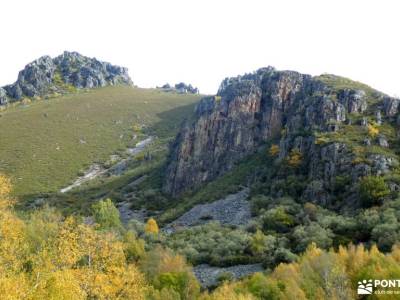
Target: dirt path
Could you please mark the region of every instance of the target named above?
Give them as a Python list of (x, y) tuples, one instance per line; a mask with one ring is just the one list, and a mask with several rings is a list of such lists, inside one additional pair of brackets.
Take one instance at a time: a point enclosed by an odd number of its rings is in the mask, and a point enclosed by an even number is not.
[[(98, 177), (107, 173), (114, 175), (121, 175), (126, 169), (130, 160), (145, 150), (147, 146), (151, 144), (156, 137), (150, 136), (145, 139), (137, 143), (136, 143), (135, 147), (126, 149), (128, 154), (129, 152), (130, 157), (122, 160), (118, 162), (112, 166), (108, 169), (106, 169), (99, 164), (94, 164), (85, 172), (83, 176), (78, 177), (72, 184), (60, 190), (60, 193), (65, 193), (73, 189), (82, 185), (82, 184), (92, 180)], [(110, 160), (115, 160), (115, 155), (111, 155)]]

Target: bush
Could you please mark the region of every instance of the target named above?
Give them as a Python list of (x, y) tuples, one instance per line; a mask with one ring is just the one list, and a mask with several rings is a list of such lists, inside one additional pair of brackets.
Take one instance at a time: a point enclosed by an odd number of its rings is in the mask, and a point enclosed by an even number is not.
[(364, 207), (369, 207), (375, 205), (379, 205), (383, 203), (384, 198), (390, 194), (390, 191), (384, 180), (384, 178), (379, 176), (366, 176), (361, 179), (359, 186), (360, 199)]
[(155, 288), (160, 290), (165, 289), (170, 289), (174, 291), (180, 295), (180, 299), (194, 299), (195, 296), (199, 294), (200, 290), (199, 286), (195, 279), (193, 275), (186, 272), (169, 272), (167, 273), (163, 273), (157, 276), (154, 282)]
[(233, 274), (230, 272), (226, 271), (224, 272), (220, 272), (222, 273), (218, 274), (217, 278), (217, 282), (221, 284), (221, 283), (226, 282), (232, 281), (234, 278)]
[(195, 264), (202, 263), (208, 263), (213, 265), (224, 266), (241, 263), (248, 263), (250, 257), (247, 252), (250, 242), (250, 235), (246, 232), (240, 229), (232, 229), (222, 226), (218, 223), (214, 222), (176, 232), (168, 237), (165, 242), (168, 247), (175, 250), (181, 254), (185, 255), (191, 263)]
[(132, 262), (136, 262), (140, 259), (144, 257), (145, 253), (145, 244), (144, 240), (140, 239), (138, 239), (134, 233), (135, 232), (129, 231), (125, 234), (124, 239), (124, 243), (125, 247), (124, 251), (126, 259), (129, 263)]
[(314, 242), (318, 247), (326, 249), (332, 246), (332, 239), (333, 235), (330, 229), (325, 229), (315, 222), (311, 222), (309, 226), (297, 226), (293, 232), (293, 236), (295, 240), (295, 250), (298, 252), (302, 252), (306, 250), (308, 245)]
[(111, 228), (117, 229), (121, 228), (122, 224), (121, 224), (119, 212), (110, 199), (105, 199), (107, 200), (102, 200), (92, 205), (92, 209), (94, 220), (99, 224), (101, 229), (113, 229)]
[(289, 231), (290, 227), (292, 227), (294, 223), (294, 219), (291, 215), (287, 214), (283, 207), (278, 207), (267, 211), (262, 217), (263, 223), (263, 228), (267, 231), (271, 230), (274, 231), (281, 232), (285, 232)]
[(399, 241), (400, 236), (399, 231), (399, 224), (397, 223), (383, 223), (385, 224), (380, 224), (375, 227), (372, 231), (372, 240), (376, 242), (380, 250), (386, 252), (390, 251), (393, 245), (398, 241)]
[(273, 300), (276, 299), (276, 300), (280, 299), (279, 295), (279, 291), (276, 286), (272, 285), (270, 281), (267, 277), (260, 273), (256, 273), (246, 282), (246, 286), (249, 292), (253, 295), (257, 297), (257, 299)]
[(272, 200), (271, 198), (264, 195), (257, 195), (253, 197), (252, 197), (250, 201), (251, 205), (252, 214), (257, 215), (260, 213), (261, 209), (263, 209), (267, 208), (268, 204), (269, 204), (273, 201)]

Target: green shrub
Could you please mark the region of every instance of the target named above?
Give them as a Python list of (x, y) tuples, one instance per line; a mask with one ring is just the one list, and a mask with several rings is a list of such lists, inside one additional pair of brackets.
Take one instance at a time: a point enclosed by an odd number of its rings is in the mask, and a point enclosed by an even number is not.
[(385, 197), (386, 197), (390, 194), (390, 190), (385, 182), (383, 177), (377, 176), (366, 176), (361, 179), (359, 186), (360, 199), (364, 207), (368, 207), (381, 204)]
[(232, 273), (227, 271), (223, 272), (222, 272), (218, 274), (217, 278), (217, 282), (220, 283), (232, 281), (234, 278)]
[(92, 209), (94, 220), (99, 224), (101, 229), (110, 229), (112, 228), (117, 229), (121, 228), (121, 224), (119, 212), (110, 199), (105, 199), (107, 200), (102, 200), (92, 205)]
[(263, 226), (264, 230), (269, 231), (286, 232), (293, 226), (294, 222), (294, 220), (292, 216), (286, 213), (285, 209), (282, 207), (279, 207), (272, 209), (263, 214), (262, 221), (263, 219)]
[(324, 249), (328, 249), (332, 244), (332, 239), (333, 235), (330, 229), (326, 229), (322, 227), (316, 222), (311, 222), (310, 225), (305, 226), (301, 225), (296, 227), (293, 233), (293, 236), (295, 240), (295, 250), (298, 252), (302, 252), (306, 250), (309, 244), (314, 243), (319, 247)]
[(180, 295), (180, 299), (193, 299), (192, 297), (196, 295), (199, 293), (199, 287), (196, 282), (193, 286), (194, 278), (185, 272), (169, 272), (167, 273), (163, 273), (157, 276), (154, 282), (155, 287), (160, 290), (167, 288), (168, 289), (172, 289)]

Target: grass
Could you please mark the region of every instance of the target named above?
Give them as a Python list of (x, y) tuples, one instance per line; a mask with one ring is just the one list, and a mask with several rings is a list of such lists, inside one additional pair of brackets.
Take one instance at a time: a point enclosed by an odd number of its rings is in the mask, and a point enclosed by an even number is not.
[(158, 90), (134, 88), (127, 86), (116, 86), (91, 90), (87, 92), (67, 95), (47, 100), (33, 101), (27, 105), (17, 105), (1, 112), (0, 123), (0, 171), (11, 177), (14, 185), (14, 196), (22, 199), (42, 193), (52, 193), (69, 184), (84, 170), (94, 162), (105, 163), (111, 154), (122, 152), (129, 146), (133, 145), (138, 141), (133, 138), (138, 125), (145, 133), (158, 135), (161, 141), (166, 141), (174, 136), (180, 122), (193, 111), (194, 103), (200, 99), (200, 95), (182, 95), (171, 93), (164, 93)]
[(366, 98), (370, 109), (374, 109), (376, 105), (381, 99), (382, 93), (367, 85), (363, 83), (339, 76), (330, 74), (322, 74), (313, 78), (320, 81), (329, 87), (333, 89), (333, 91), (338, 92), (341, 90), (349, 89), (360, 90), (364, 90), (366, 94)]

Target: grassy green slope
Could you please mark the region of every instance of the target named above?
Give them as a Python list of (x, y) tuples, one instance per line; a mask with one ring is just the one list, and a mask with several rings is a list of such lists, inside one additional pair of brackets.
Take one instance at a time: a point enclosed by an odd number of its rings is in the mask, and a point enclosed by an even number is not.
[(26, 196), (43, 192), (54, 192), (71, 182), (79, 173), (94, 162), (105, 162), (111, 154), (122, 151), (127, 147), (136, 143), (132, 138), (134, 134), (134, 127), (145, 125), (144, 130), (163, 138), (167, 139), (175, 134), (175, 130), (182, 119), (193, 111), (193, 105), (200, 97), (196, 95), (180, 95), (172, 93), (164, 93), (158, 90), (133, 88), (126, 86), (119, 86), (92, 90), (88, 92), (63, 96), (46, 101), (33, 102), (27, 106), (21, 105), (9, 109), (1, 113), (0, 122), (0, 171), (11, 177), (15, 186), (14, 195), (22, 198)]

